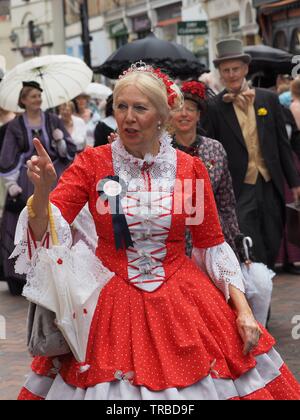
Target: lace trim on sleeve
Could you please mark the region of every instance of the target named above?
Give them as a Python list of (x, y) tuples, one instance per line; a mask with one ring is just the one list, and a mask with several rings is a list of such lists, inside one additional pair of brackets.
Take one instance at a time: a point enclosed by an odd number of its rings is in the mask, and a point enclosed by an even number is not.
[(205, 249), (193, 248), (193, 259), (202, 271), (208, 274), (208, 275), (215, 284), (223, 293), (227, 301), (230, 299), (230, 285), (238, 289), (245, 294), (245, 289), (244, 280), (239, 263), (231, 247), (225, 242), (222, 244), (211, 248)]
[[(27, 207), (21, 212), (16, 230), (15, 239), (15, 248), (10, 258), (11, 259), (16, 258), (15, 267), (15, 272), (20, 275), (27, 274), (31, 267), (30, 249), (32, 252), (32, 258), (38, 249), (46, 245), (46, 236), (49, 235), (49, 227), (45, 235), (45, 236), (41, 242), (34, 241), (34, 239), (28, 235), (28, 214)], [(69, 225), (62, 216), (60, 211), (55, 205), (51, 204), (57, 234), (60, 245), (64, 245), (71, 248), (72, 242), (72, 237), (70, 227)]]

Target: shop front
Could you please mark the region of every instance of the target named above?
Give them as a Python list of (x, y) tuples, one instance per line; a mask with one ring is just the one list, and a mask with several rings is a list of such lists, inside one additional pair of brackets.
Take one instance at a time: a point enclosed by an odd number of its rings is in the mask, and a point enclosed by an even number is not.
[(117, 49), (128, 43), (129, 34), (128, 29), (126, 25), (123, 20), (119, 20), (109, 25), (109, 33), (110, 37), (114, 43), (114, 49)]
[(156, 9), (157, 17), (157, 26), (156, 24), (157, 29), (156, 34), (157, 32), (158, 37), (167, 41), (177, 41), (177, 28), (178, 23), (182, 21), (182, 2), (177, 3), (173, 4)]
[(209, 63), (209, 59), (208, 40), (209, 40), (208, 33), (208, 25), (206, 20), (203, 21), (199, 20), (198, 21), (194, 21), (178, 22), (178, 36), (182, 37), (183, 44), (199, 58), (199, 61), (207, 67)]
[(253, 0), (253, 5), (257, 8), (258, 14), (258, 18), (262, 39), (268, 45), (288, 51), (296, 55), (300, 55), (300, 0), (294, 0), (268, 1), (262, 0)]
[(149, 35), (151, 33), (152, 25), (152, 24), (147, 14), (143, 14), (143, 15), (136, 16), (132, 18), (132, 30), (135, 35), (136, 35), (136, 39), (142, 39)]

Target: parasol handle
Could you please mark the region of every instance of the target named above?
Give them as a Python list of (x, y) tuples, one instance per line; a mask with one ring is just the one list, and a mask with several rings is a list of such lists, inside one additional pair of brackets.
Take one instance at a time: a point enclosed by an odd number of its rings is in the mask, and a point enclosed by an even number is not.
[(252, 248), (253, 246), (253, 241), (251, 237), (245, 237), (243, 240), (243, 245), (246, 257), (247, 260), (250, 261), (249, 248)]

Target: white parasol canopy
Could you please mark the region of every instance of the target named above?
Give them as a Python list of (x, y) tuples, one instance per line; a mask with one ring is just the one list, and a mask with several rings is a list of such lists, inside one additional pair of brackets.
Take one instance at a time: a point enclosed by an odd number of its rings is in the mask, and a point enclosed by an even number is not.
[(33, 81), (38, 82), (43, 90), (43, 101), (42, 108), (44, 110), (58, 106), (73, 99), (85, 90), (92, 80), (93, 72), (82, 60), (65, 55), (48, 55), (50, 56), (38, 57), (18, 65), (13, 69), (7, 73), (0, 84), (0, 107), (13, 112), (20, 112), (22, 111), (18, 106), (19, 95), (22, 88), (22, 82), (27, 81)]
[(106, 99), (113, 93), (111, 89), (105, 85), (98, 83), (90, 83), (86, 90), (84, 92), (92, 98), (99, 99), (101, 100)]

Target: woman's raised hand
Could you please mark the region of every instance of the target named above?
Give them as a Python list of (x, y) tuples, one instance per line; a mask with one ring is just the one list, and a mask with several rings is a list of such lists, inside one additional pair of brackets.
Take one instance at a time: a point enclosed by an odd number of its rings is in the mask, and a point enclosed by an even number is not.
[(39, 140), (35, 138), (33, 141), (37, 154), (27, 161), (27, 165), (28, 171), (27, 170), (28, 177), (31, 181), (36, 189), (42, 189), (40, 190), (50, 191), (57, 179), (57, 175), (53, 164), (51, 159)]

